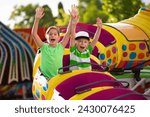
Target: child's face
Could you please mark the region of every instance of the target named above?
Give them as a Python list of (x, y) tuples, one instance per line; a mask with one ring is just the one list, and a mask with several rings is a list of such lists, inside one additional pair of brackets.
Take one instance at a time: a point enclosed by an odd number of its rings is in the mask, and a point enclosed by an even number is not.
[(48, 32), (47, 37), (47, 39), (48, 43), (52, 46), (56, 46), (56, 45), (58, 42), (60, 38), (58, 34), (58, 31), (56, 29), (52, 29)]
[(84, 52), (88, 46), (89, 44), (89, 40), (82, 38), (77, 40), (76, 41), (76, 45), (77, 49), (81, 52)]

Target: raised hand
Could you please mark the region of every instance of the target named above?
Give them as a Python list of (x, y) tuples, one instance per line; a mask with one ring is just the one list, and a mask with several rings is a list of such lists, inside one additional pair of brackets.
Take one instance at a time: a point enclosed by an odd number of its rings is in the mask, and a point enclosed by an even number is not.
[(78, 23), (79, 19), (78, 13), (78, 9), (76, 5), (72, 5), (71, 7), (71, 11), (70, 12), (69, 10), (72, 21), (71, 23), (76, 25)]
[(71, 11), (69, 11), (70, 14), (72, 18), (74, 18), (78, 16), (78, 10), (76, 5), (72, 5), (71, 7)]
[(96, 23), (98, 28), (102, 28), (102, 21), (99, 17), (96, 19)]
[(79, 16), (75, 16), (77, 17), (72, 18), (72, 24), (76, 24), (75, 25), (77, 24), (79, 20)]
[(42, 7), (38, 7), (36, 10), (35, 18), (37, 19), (41, 19), (44, 15), (44, 8)]

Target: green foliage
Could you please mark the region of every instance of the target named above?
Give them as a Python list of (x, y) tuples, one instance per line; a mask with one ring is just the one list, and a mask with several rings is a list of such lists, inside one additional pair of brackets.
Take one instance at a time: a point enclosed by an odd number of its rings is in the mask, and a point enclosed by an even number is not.
[(53, 16), (51, 8), (47, 5), (45, 5), (43, 6), (45, 13), (44, 17), (41, 19), (39, 26), (50, 27), (48, 26), (55, 25), (56, 21), (55, 23), (55, 18)]
[(63, 26), (68, 24), (69, 19), (69, 15), (65, 13), (62, 3), (60, 2), (58, 5), (58, 14), (57, 18), (55, 18), (56, 25), (59, 26)]
[(87, 9), (84, 15), (83, 16), (83, 22), (87, 23), (91, 23), (92, 24), (96, 23), (96, 19), (97, 17), (101, 17), (103, 20), (107, 20), (108, 18), (108, 14), (107, 16), (106, 12), (99, 10), (98, 6), (94, 5), (96, 4), (95, 1), (90, 1), (90, 4), (87, 5)]
[(141, 7), (145, 7), (145, 4), (140, 1), (142, 0), (79, 0), (79, 6), (80, 20), (81, 22), (90, 23), (95, 23), (95, 21), (96, 17), (100, 17), (103, 21), (104, 22), (117, 22), (121, 20), (126, 19), (135, 15)]
[(61, 14), (61, 18), (57, 17), (55, 20), (57, 26), (63, 26), (68, 24), (69, 19), (69, 15), (66, 14), (62, 11), (64, 10), (59, 10), (59, 11)]
[[(103, 20), (103, 23), (108, 22), (117, 22), (126, 19), (135, 15), (141, 7), (145, 7), (150, 8), (150, 4), (147, 5), (147, 6), (139, 0), (79, 0), (79, 6), (78, 4), (80, 20), (78, 21), (91, 24), (95, 24), (96, 22), (96, 18), (99, 17)], [(34, 20), (35, 9), (39, 6), (38, 4), (34, 5), (33, 4), (29, 4), (25, 6), (15, 6), (13, 11), (9, 19), (15, 21), (15, 25), (14, 28), (31, 28), (33, 24)], [(69, 18), (69, 14), (66, 14), (63, 7), (63, 4), (60, 2), (58, 5), (58, 16), (54, 17), (52, 13), (51, 8), (47, 5), (43, 6), (45, 10), (45, 14), (43, 18), (41, 20), (39, 25), (42, 26), (47, 27), (51, 25), (63, 26), (68, 24)]]
[[(33, 24), (34, 20), (35, 10), (39, 5), (37, 4), (35, 5), (29, 4), (25, 6), (20, 5), (22, 6), (15, 6), (14, 9), (11, 14), (10, 19), (11, 20), (15, 21), (14, 29), (15, 28), (31, 28)], [(55, 24), (55, 20), (54, 20), (52, 12), (50, 8), (46, 5), (44, 5), (45, 13), (44, 17), (42, 18), (39, 25), (42, 26), (47, 26)]]
[[(141, 0), (103, 0), (103, 5), (102, 9), (105, 11), (108, 11), (108, 14), (111, 14), (113, 18), (117, 18), (116, 19), (115, 21), (117, 22), (121, 20), (126, 19), (135, 15), (141, 7), (145, 6), (144, 3), (141, 2)], [(108, 19), (108, 23), (109, 21), (112, 22), (110, 21), (114, 22), (112, 20)]]
[(39, 5), (35, 5), (29, 4), (26, 6), (21, 6), (23, 5), (19, 6), (15, 6), (14, 8), (14, 12), (13, 10), (10, 17), (10, 20), (14, 20), (15, 22), (15, 27), (14, 25), (15, 28), (26, 27), (30, 27), (33, 22), (34, 19), (33, 14), (35, 14), (35, 8)]
[(79, 9), (80, 21), (86, 23), (90, 23), (92, 24), (96, 22), (96, 18), (99, 17), (104, 18), (105, 20), (109, 17), (108, 16), (106, 12), (101, 10), (102, 8), (102, 4), (101, 0), (79, 0)]

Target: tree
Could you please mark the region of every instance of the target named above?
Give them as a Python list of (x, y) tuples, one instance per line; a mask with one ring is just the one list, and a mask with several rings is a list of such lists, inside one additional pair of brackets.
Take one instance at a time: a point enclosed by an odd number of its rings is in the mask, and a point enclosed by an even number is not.
[[(102, 8), (105, 12), (106, 10), (110, 16), (112, 15), (112, 17), (111, 17), (107, 20), (110, 22), (116, 21), (115, 22), (125, 19), (126, 19), (135, 15), (141, 7), (145, 6), (144, 3), (143, 4), (141, 0), (103, 0), (103, 4)], [(113, 18), (116, 20), (111, 20), (111, 18)]]
[(103, 22), (117, 22), (126, 19), (135, 15), (141, 7), (145, 7), (145, 4), (140, 0), (79, 0), (79, 6), (80, 20), (81, 22), (90, 23), (95, 23), (96, 16), (102, 18)]
[[(36, 4), (36, 5), (29, 4), (25, 6), (21, 5), (22, 6), (15, 6), (14, 9), (11, 14), (10, 19), (11, 20), (15, 21), (14, 28), (31, 28), (33, 24), (34, 20), (35, 9), (40, 5)], [(41, 20), (39, 26), (45, 26), (54, 25), (55, 23), (55, 18), (54, 20), (53, 15), (51, 9), (48, 7), (50, 6), (44, 5), (45, 13), (44, 17)]]
[(108, 16), (107, 12), (103, 11), (102, 10), (102, 4), (101, 0), (79, 0), (79, 9), (80, 21), (85, 23), (89, 23), (92, 24), (96, 22), (96, 18), (99, 17), (103, 19), (103, 21), (106, 21), (107, 20), (109, 16)]
[(83, 20), (85, 23), (89, 23), (93, 24), (96, 23), (96, 18), (99, 17), (103, 19), (105, 22), (108, 18), (108, 17), (107, 13), (99, 9), (102, 9), (100, 8), (99, 7), (94, 4), (96, 4), (95, 1), (89, 1), (91, 2), (87, 5), (87, 9), (86, 12), (83, 16)]
[(59, 26), (63, 26), (68, 24), (69, 19), (69, 15), (65, 13), (65, 11), (63, 7), (63, 4), (60, 2), (59, 1), (58, 8), (58, 15), (55, 19), (56, 25)]
[[(99, 17), (103, 20), (104, 24), (106, 22), (117, 22), (126, 19), (135, 15), (141, 7), (145, 7), (145, 4), (140, 1), (142, 0), (79, 0), (79, 6), (78, 4), (79, 10), (80, 22), (89, 23), (89, 24), (93, 24), (96, 22), (96, 18)], [(25, 6), (15, 6), (13, 11), (9, 19), (15, 21), (15, 25), (14, 28), (31, 28), (33, 24), (34, 20), (35, 9), (40, 5), (37, 4), (35, 5), (29, 4)], [(48, 5), (44, 5), (45, 13), (44, 17), (41, 20), (39, 25), (42, 26), (47, 27), (51, 25), (63, 26), (68, 24), (69, 16), (69, 15), (65, 13), (63, 6), (64, 5), (60, 2), (58, 5), (58, 16), (54, 17), (52, 13), (51, 9)], [(150, 8), (149, 5), (147, 5), (147, 8)]]
[(47, 5), (44, 5), (43, 7), (45, 11), (45, 15), (44, 16), (41, 20), (40, 23), (41, 21), (40, 26), (44, 26), (47, 27), (53, 25), (55, 25), (56, 24), (55, 19), (55, 17), (53, 16), (51, 8)]

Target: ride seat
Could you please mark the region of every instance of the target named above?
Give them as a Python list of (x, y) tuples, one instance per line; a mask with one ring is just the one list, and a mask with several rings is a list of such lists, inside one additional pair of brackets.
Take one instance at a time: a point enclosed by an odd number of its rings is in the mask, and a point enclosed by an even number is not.
[[(93, 72), (89, 72), (87, 71), (86, 73), (82, 73), (77, 75), (75, 75), (69, 78), (62, 82), (58, 85), (57, 85), (55, 89), (59, 92), (62, 97), (67, 100), (68, 99), (77, 93), (76, 91), (81, 92), (79, 91), (87, 90), (91, 88), (105, 86), (113, 86), (122, 87), (123, 85), (119, 82), (101, 82), (95, 83), (93, 82), (106, 80), (111, 81), (109, 80), (114, 81), (116, 81), (116, 79), (109, 75), (103, 73)], [(85, 88), (83, 85), (85, 85), (89, 83), (93, 83), (93, 84), (89, 86), (85, 86)], [(76, 88), (80, 86), (82, 86), (84, 87), (83, 88), (77, 89)], [(78, 71), (77, 71), (75, 72), (80, 72)]]
[(129, 89), (121, 88), (113, 88), (105, 90), (104, 90), (93, 94), (83, 99), (86, 100), (94, 100), (92, 99), (97, 100), (148, 100), (142, 95), (141, 95), (138, 93)]

